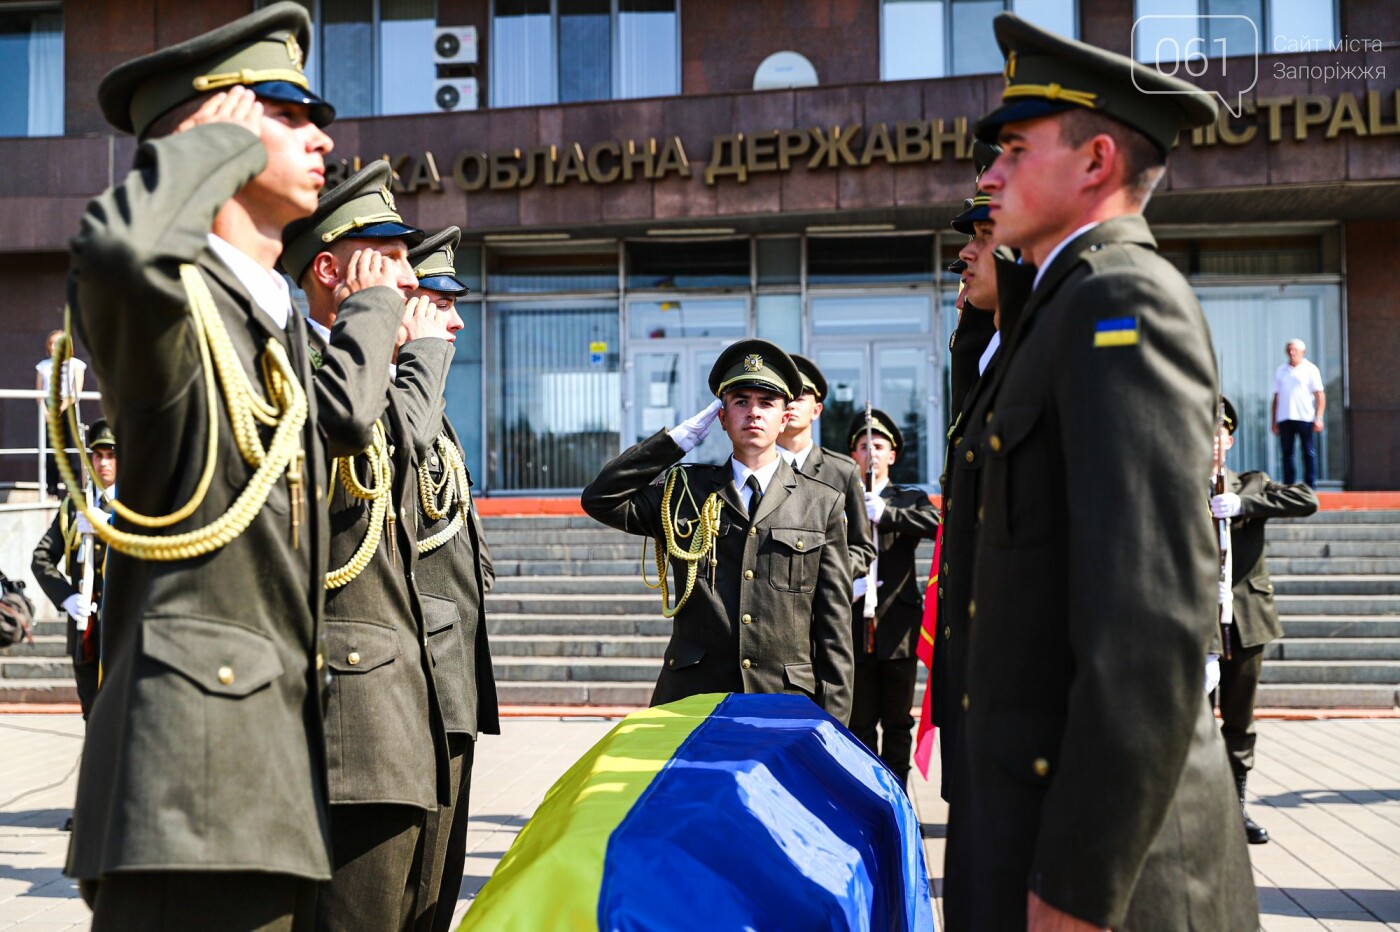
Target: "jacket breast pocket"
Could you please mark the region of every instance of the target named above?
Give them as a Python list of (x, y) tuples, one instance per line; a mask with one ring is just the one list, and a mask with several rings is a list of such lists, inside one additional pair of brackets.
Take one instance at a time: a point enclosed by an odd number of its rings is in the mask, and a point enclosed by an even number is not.
[(234, 698), (245, 697), (266, 686), (283, 674), (284, 670), (275, 645), (270, 638), (256, 632), (230, 624), (207, 619), (187, 617), (148, 617), (143, 625), (143, 654), (177, 672), (207, 693)]
[(768, 531), (765, 573), (770, 585), (775, 589), (794, 592), (814, 592), (820, 566), (821, 548), (825, 541), (824, 531), (799, 528), (773, 528)]
[(397, 633), (393, 627), (369, 620), (335, 620), (326, 623), (327, 662), (336, 675), (361, 675), (393, 662), (401, 653)]
[(1262, 573), (1253, 577), (1248, 580), (1248, 586), (1251, 592), (1256, 595), (1261, 597), (1272, 603), (1274, 591), (1274, 585), (1267, 573)]
[(1051, 462), (1047, 443), (1037, 441), (1037, 428), (1043, 412), (1038, 404), (998, 408), (986, 429), (982, 446), (974, 455), (985, 458), (984, 494), (979, 505), (979, 520), (991, 543), (1004, 547), (1025, 547), (1043, 543), (1050, 535), (1055, 504), (1046, 493), (1050, 488), (1062, 488), (1050, 474), (1059, 467)]

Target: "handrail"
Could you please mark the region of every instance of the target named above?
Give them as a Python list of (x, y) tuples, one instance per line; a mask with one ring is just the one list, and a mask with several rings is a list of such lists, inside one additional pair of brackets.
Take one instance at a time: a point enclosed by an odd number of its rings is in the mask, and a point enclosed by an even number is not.
[[(36, 447), (14, 448), (0, 448), (0, 455), (35, 455), (37, 486), (42, 499), (47, 490), (46, 469), (46, 459), (49, 451), (47, 426), (42, 407), (36, 404), (37, 442)], [(37, 389), (0, 389), (0, 400), (27, 400), (44, 401), (47, 393)], [(53, 503), (43, 501), (35, 503), (14, 503), (0, 506), (0, 511), (30, 510), (39, 507), (51, 507)], [(78, 401), (101, 401), (101, 392), (86, 390), (78, 393)], [(69, 453), (77, 452), (75, 448), (66, 448), (64, 452)]]

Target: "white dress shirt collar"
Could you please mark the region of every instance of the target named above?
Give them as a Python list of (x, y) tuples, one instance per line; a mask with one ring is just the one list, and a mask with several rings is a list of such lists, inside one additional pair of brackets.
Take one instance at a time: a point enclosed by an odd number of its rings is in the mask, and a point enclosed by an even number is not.
[(760, 488), (765, 495), (781, 461), (781, 457), (775, 457), (773, 461), (757, 470), (752, 470), (731, 456), (730, 463), (735, 485), (743, 505), (747, 510), (752, 491), (747, 485), (748, 476), (753, 475), (757, 477)]
[(804, 467), (805, 463), (816, 446), (816, 443), (809, 443), (807, 447), (800, 452), (793, 452), (781, 446), (778, 447), (778, 451), (781, 457), (786, 460), (796, 470), (800, 470)]
[(993, 356), (1001, 344), (1001, 339), (1000, 332), (998, 329), (994, 334), (981, 356), (978, 364), (979, 376), (984, 374)]
[(1075, 230), (1056, 245), (1039, 265), (1033, 282), (1032, 291), (1036, 288), (1044, 275), (1060, 252), (1071, 242), (1084, 233), (1099, 225), (1100, 221), (1094, 221)]
[(330, 329), (314, 319), (307, 317), (306, 322), (310, 330), (318, 336), (327, 347), (330, 343)]
[(211, 232), (207, 237), (208, 244), (212, 252), (224, 263), (248, 292), (255, 305), (267, 315), (279, 330), (286, 330), (291, 311), (291, 295), (285, 279), (274, 271), (265, 267), (230, 243)]

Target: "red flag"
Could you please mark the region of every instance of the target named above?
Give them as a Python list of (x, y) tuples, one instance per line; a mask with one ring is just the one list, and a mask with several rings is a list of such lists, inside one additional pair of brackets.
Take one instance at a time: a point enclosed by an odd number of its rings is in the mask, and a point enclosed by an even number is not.
[(937, 595), (943, 528), (941, 521), (935, 539), (931, 571), (924, 595), (924, 606), (921, 629), (916, 651), (918, 658), (928, 667), (929, 675), (924, 694), (921, 715), (917, 730), (914, 762), (926, 780), (928, 776), (936, 729), (932, 722), (933, 663), (937, 626)]

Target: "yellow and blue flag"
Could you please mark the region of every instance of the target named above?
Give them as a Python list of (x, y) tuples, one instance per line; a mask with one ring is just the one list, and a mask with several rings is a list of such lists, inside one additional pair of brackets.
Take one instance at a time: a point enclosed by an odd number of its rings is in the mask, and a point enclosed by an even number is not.
[(1095, 322), (1094, 339), (1094, 346), (1098, 348), (1136, 345), (1139, 341), (1139, 321), (1136, 315), (1112, 318), (1100, 319)]
[(664, 930), (668, 932), (787, 929), (932, 931), (934, 924), (918, 819), (897, 778), (844, 728), (804, 696), (766, 694), (708, 694), (630, 714), (556, 782), (467, 912), (460, 930)]

